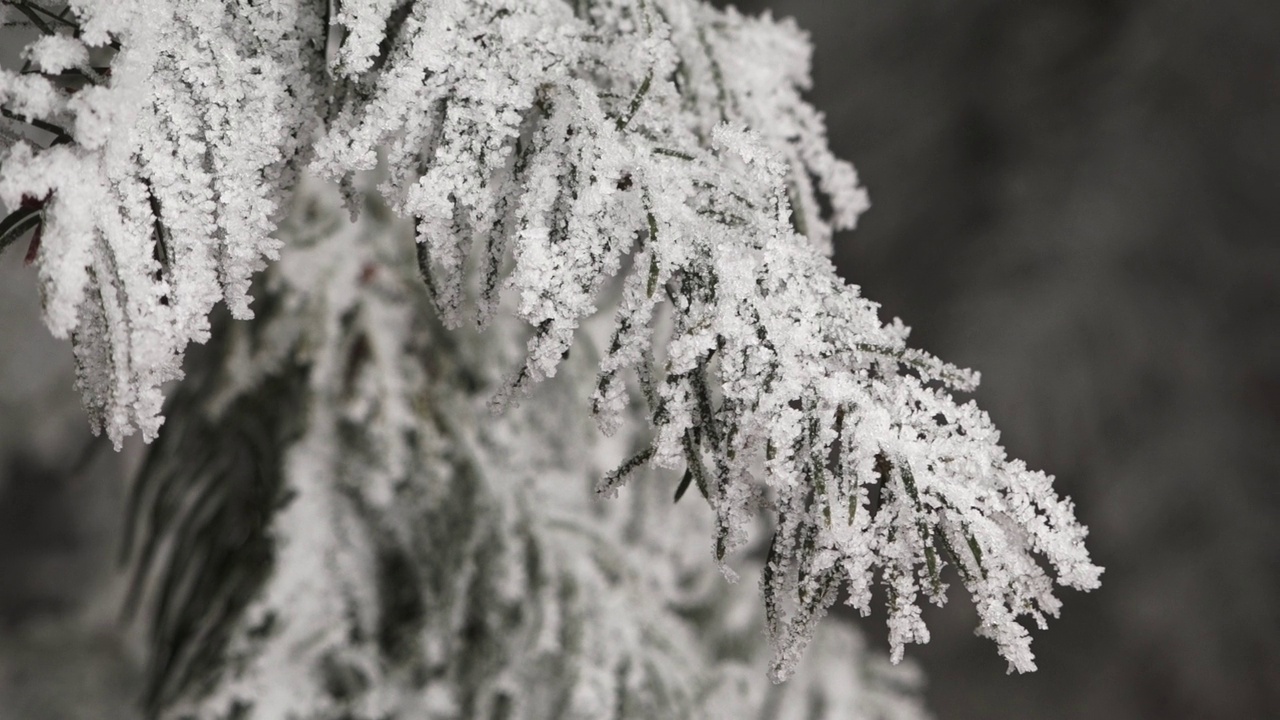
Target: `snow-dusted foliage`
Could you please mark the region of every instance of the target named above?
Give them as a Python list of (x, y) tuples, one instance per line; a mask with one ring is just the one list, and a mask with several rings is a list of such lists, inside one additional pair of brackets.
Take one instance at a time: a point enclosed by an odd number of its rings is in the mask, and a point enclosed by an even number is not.
[[(251, 526), (276, 559), (242, 580), (252, 591), (195, 595), (226, 632), (229, 671), (201, 698), (227, 712), (244, 696), (314, 717), (338, 700), (371, 715), (394, 708), (536, 717), (556, 707), (595, 718), (611, 697), (624, 716), (677, 716), (707, 696), (699, 659), (666, 614), (631, 608), (648, 578), (643, 552), (574, 554), (599, 538), (544, 501), (508, 487), (508, 477), (578, 475), (593, 462), (526, 458), (522, 445), (562, 428), (575, 403), (525, 428), (548, 393), (587, 405), (600, 428), (631, 453), (595, 485), (602, 496), (681, 472), (676, 498), (695, 486), (712, 510), (710, 551), (729, 577), (731, 554), (763, 543), (761, 585), (775, 681), (791, 676), (821, 617), (840, 594), (866, 614), (877, 579), (885, 586), (894, 659), (906, 643), (927, 641), (918, 599), (945, 600), (944, 566), (954, 566), (1011, 670), (1034, 669), (1028, 633), (1017, 619), (1057, 614), (1054, 583), (1088, 590), (1099, 582), (1069, 502), (1056, 496), (1047, 477), (1007, 458), (986, 415), (948, 393), (972, 389), (978, 377), (906, 345), (907, 330), (837, 276), (828, 258), (833, 230), (852, 227), (867, 203), (852, 167), (829, 153), (820, 116), (799, 97), (808, 82), (808, 41), (791, 23), (715, 10), (695, 0), (366, 0), (362, 2), (77, 2), (63, 15), (26, 0), (8, 2), (48, 32), (27, 51), (36, 73), (0, 75), (0, 105), (55, 135), (47, 149), (18, 140), (4, 154), (0, 199), (39, 218), (33, 256), (45, 281), (48, 324), (75, 341), (87, 406), (116, 440), (134, 428), (156, 435), (161, 383), (176, 376), (185, 344), (206, 339), (209, 307), (222, 296), (236, 317), (247, 317), (249, 276), (285, 242), (295, 244), (264, 291), (274, 317), (230, 330), (224, 371), (166, 443), (191, 443), (186, 452), (155, 451), (154, 478), (193, 472), (185, 459), (240, 414), (276, 477), (291, 499), (274, 519)], [(415, 228), (416, 259), (347, 238), (338, 252), (295, 218), (272, 239), (273, 222), (304, 165), (339, 184), (354, 216), (378, 206), (358, 175), (382, 166), (378, 195)], [(192, 618), (161, 601), (157, 652), (195, 653), (161, 672), (156, 699), (165, 705), (204, 672)], [(208, 451), (196, 498), (222, 497), (231, 454)], [(486, 421), (443, 386), (482, 387), (506, 420)], [(417, 629), (383, 639), (377, 613), (413, 612)], [(307, 378), (256, 409), (285, 362)], [(421, 587), (413, 608), (388, 605), (378, 582)], [(492, 336), (473, 358), (459, 329), (471, 317)], [(409, 270), (420, 274), (431, 311), (399, 283)], [(198, 564), (177, 568), (176, 593), (199, 587)], [(516, 401), (556, 375), (554, 388), (515, 410)], [(388, 688), (428, 686), (446, 689), (401, 697)], [(407, 641), (410, 665), (384, 662)], [(281, 613), (309, 615), (271, 632)], [(590, 641), (615, 635), (631, 639), (617, 646)], [(552, 671), (533, 660), (558, 651)], [(78, 41), (49, 23), (75, 25)], [(169, 526), (181, 536), (199, 523)]]
[[(670, 507), (669, 488), (651, 482), (614, 501), (597, 500), (592, 489), (602, 458), (621, 454), (584, 422), (571, 423), (570, 396), (549, 387), (546, 397), (490, 422), (485, 400), (499, 382), (516, 323), (501, 319), (487, 335), (447, 331), (435, 320), (414, 262), (410, 230), (370, 204), (358, 226), (347, 225), (331, 194), (309, 192), (282, 229), (288, 243), (263, 292), (280, 301), (262, 306), (254, 322), (227, 325), (175, 396), (170, 418), (144, 469), (131, 521), (139, 539), (170, 538), (168, 556), (146, 541), (136, 543), (143, 570), (137, 582), (154, 584), (152, 706), (176, 717), (303, 718), (901, 718), (924, 717), (911, 692), (915, 676), (867, 652), (849, 627), (832, 630), (795, 682), (771, 688), (760, 680), (768, 656), (758, 602), (707, 572), (706, 553), (688, 538), (706, 535), (710, 517), (695, 505)], [(570, 360), (568, 374), (590, 377), (590, 361)]]
[(35, 259), (43, 283), (45, 320), (54, 335), (74, 340), (81, 390), (95, 430), (105, 429), (116, 445), (136, 429), (152, 440), (160, 426), (161, 384), (178, 377), (186, 344), (209, 338), (208, 314), (221, 298), (237, 317), (250, 317), (248, 290), (252, 274), (279, 250), (271, 235), (276, 209), (298, 177), (296, 156), (317, 121), (317, 81), (322, 70), (323, 2), (249, 4), (210, 1), (139, 2), (72, 2), (69, 10), (49, 11), (46, 3), (13, 1), (10, 16), (21, 14), (45, 33), (26, 48), (27, 72), (0, 68), (0, 103), (6, 118), (29, 122), (45, 136), (5, 144), (0, 200), (36, 227), (29, 257)]
[[(832, 225), (849, 228), (866, 205), (851, 167), (829, 156), (819, 118), (797, 95), (808, 73), (806, 46), (794, 27), (683, 2), (415, 3), (398, 8), (364, 6), (338, 17), (359, 38), (394, 20), (396, 29), (375, 72), (362, 52), (340, 53), (337, 71), (362, 99), (343, 108), (317, 150), (316, 168), (337, 177), (373, 166), (382, 147), (391, 173), (380, 189), (396, 211), (416, 221), (423, 271), (446, 323), (461, 323), (469, 257), (481, 264), (477, 303), (482, 321), (492, 313), (509, 244), (519, 314), (537, 329), (505, 394), (554, 375), (582, 320), (597, 312), (610, 280), (621, 276), (621, 296), (592, 404), (604, 431), (613, 431), (630, 396), (622, 373), (633, 369), (655, 433), (654, 442), (603, 480), (606, 495), (644, 463), (686, 471), (718, 515), (714, 553), (720, 560), (747, 541), (746, 529), (761, 506), (773, 507), (779, 520), (762, 587), (777, 652), (774, 677), (786, 678), (819, 617), (845, 585), (851, 603), (867, 613), (876, 574), (888, 585), (891, 637), (897, 655), (905, 642), (927, 640), (915, 598), (920, 594), (942, 601), (941, 565), (957, 565), (979, 608), (982, 627), (1018, 671), (1034, 668), (1020, 614), (1057, 614), (1052, 581), (1030, 553), (1044, 554), (1064, 584), (1090, 589), (1098, 580), (1069, 505), (1055, 496), (1046, 477), (1005, 458), (994, 429), (976, 406), (956, 404), (939, 386), (970, 390), (977, 377), (905, 346), (906, 328), (879, 323), (875, 306), (839, 280), (826, 255)], [(824, 217), (819, 195), (834, 209)]]

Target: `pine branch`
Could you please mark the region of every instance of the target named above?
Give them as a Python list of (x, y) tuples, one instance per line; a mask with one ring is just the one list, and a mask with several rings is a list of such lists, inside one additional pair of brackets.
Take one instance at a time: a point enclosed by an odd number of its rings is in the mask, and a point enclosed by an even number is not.
[[(314, 464), (314, 482), (285, 468), (302, 501), (336, 519), (308, 541), (336, 552), (325, 572), (363, 578), (305, 622), (368, 632), (357, 587), (378, 583), (355, 569), (386, 548), (425, 559), (403, 517), (383, 528), (379, 511), (402, 487), (417, 487), (441, 468), (480, 463), (440, 451), (438, 445), (472, 447), (477, 419), (459, 424), (438, 409), (422, 410), (423, 376), (463, 381), (480, 373), (442, 374), (413, 360), (446, 334), (434, 324), (519, 317), (526, 331), (503, 335), (523, 357), (497, 351), (484, 376), (507, 376), (492, 395), (496, 408), (513, 402), (578, 361), (570, 350), (597, 321), (609, 337), (590, 405), (602, 431), (640, 426), (648, 446), (601, 484), (607, 493), (644, 468), (685, 471), (712, 508), (711, 553), (728, 576), (762, 508), (776, 512), (777, 531), (763, 590), (774, 654), (773, 677), (784, 680), (795, 667), (822, 613), (842, 588), (867, 613), (877, 577), (887, 585), (891, 646), (928, 639), (916, 597), (944, 598), (938, 548), (965, 570), (983, 632), (1017, 670), (1034, 669), (1021, 614), (1038, 620), (1059, 610), (1054, 584), (1089, 589), (1099, 584), (1070, 502), (1055, 494), (1050, 479), (1005, 456), (989, 419), (971, 403), (961, 404), (947, 390), (969, 391), (978, 377), (906, 345), (907, 328), (877, 319), (877, 306), (839, 279), (829, 260), (831, 233), (854, 225), (868, 204), (852, 167), (831, 155), (818, 112), (800, 96), (808, 82), (808, 44), (793, 24), (751, 19), (694, 0), (371, 0), (227, 5), (216, 0), (77, 5), (78, 38), (55, 33), (37, 40), (28, 52), (39, 73), (0, 72), (0, 102), (13, 115), (56, 134), (53, 147), (17, 143), (4, 154), (0, 199), (45, 198), (31, 252), (42, 281), (46, 320), (56, 336), (72, 337), (85, 407), (116, 444), (138, 429), (147, 440), (159, 434), (162, 385), (180, 376), (186, 344), (210, 338), (209, 311), (220, 298), (240, 320), (253, 316), (249, 308), (252, 276), (285, 249), (275, 232), (294, 238), (298, 251), (281, 271), (281, 322), (254, 326), (243, 377), (223, 378), (209, 418), (234, 418), (263, 437), (286, 437), (236, 402), (289, 366), (290, 354), (312, 354), (305, 407), (310, 424), (291, 457)], [(186, 697), (221, 662), (202, 653), (222, 646), (262, 659), (245, 628), (266, 622), (256, 609), (304, 591), (307, 577), (271, 572), (257, 591), (220, 584), (210, 574), (229, 573), (248, 589), (262, 574), (234, 572), (235, 554), (220, 544), (240, 470), (158, 465), (138, 506), (148, 518), (138, 562), (147, 576), (168, 537), (192, 563), (158, 574), (154, 655), (164, 669), (152, 687), (157, 708)], [(492, 579), (474, 573), (517, 572), (502, 548), (489, 548), (504, 522), (541, 521), (472, 504), (485, 473), (476, 468), (449, 490), (460, 505), (435, 503), (416, 508), (433, 519), (465, 509), (475, 521), (462, 546), (437, 563), (422, 561), (423, 582), (443, 605), (424, 613), (443, 643), (477, 630), (519, 663), (537, 654), (493, 628), (510, 629), (499, 616), (468, 617), (466, 606)], [(366, 252), (335, 243), (342, 221), (317, 213), (276, 227), (304, 167), (339, 183), (354, 216), (384, 222), (383, 214), (413, 219), (417, 254), (374, 240)], [(325, 678), (314, 700), (326, 708), (374, 702), (361, 693), (383, 650), (321, 642), (325, 649), (297, 680)], [(595, 555), (582, 572), (549, 573), (545, 611), (603, 612), (574, 583), (591, 577), (602, 598), (628, 586)], [(172, 442), (256, 453), (263, 464), (281, 463), (249, 430), (190, 424)], [(632, 684), (643, 677), (688, 695), (689, 683), (643, 664), (671, 654), (652, 641), (609, 669)], [(200, 701), (245, 714), (252, 680), (212, 681), (215, 691)], [(105, 47), (121, 48), (95, 83), (77, 89), (59, 83), (68, 68), (96, 73), (88, 59)], [(579, 665), (564, 666), (558, 687), (572, 686), (588, 664), (578, 628), (558, 640)], [(468, 701), (467, 711), (517, 702), (494, 684)], [(274, 521), (285, 532), (301, 533), (302, 510), (285, 509)], [(373, 533), (364, 544), (342, 539), (343, 522)], [(559, 546), (534, 536), (517, 545), (530, 553)], [(507, 492), (484, 495), (502, 508), (521, 501)], [(629, 380), (639, 386), (643, 407), (630, 408)], [(270, 648), (303, 641), (290, 633), (269, 640)], [(385, 166), (376, 194), (364, 173)], [(472, 665), (403, 672), (472, 672)], [(222, 623), (242, 623), (229, 641)]]

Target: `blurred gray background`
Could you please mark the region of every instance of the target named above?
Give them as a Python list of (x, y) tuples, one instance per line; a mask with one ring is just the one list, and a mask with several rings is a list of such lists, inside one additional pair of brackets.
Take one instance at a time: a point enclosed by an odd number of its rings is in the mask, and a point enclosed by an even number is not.
[[(1075, 499), (1096, 559), (1108, 568), (1100, 592), (1065, 596), (1064, 617), (1036, 636), (1039, 673), (1009, 677), (990, 643), (971, 635), (976, 618), (956, 587), (949, 607), (927, 613), (934, 641), (909, 652), (927, 669), (929, 703), (939, 718), (1280, 718), (1280, 237), (1280, 4), (1272, 0), (771, 0), (737, 6), (797, 18), (816, 44), (814, 102), (826, 112), (835, 150), (855, 162), (874, 202), (857, 232), (840, 239), (836, 258), (845, 276), (914, 328), (915, 344), (985, 374), (977, 399), (1001, 426), (1010, 453), (1058, 476), (1058, 488)], [(50, 339), (38, 320), (37, 291), (17, 249), (0, 258), (0, 661), (0, 720), (126, 719), (140, 656), (136, 640), (117, 623), (119, 580), (114, 564), (125, 473), (137, 449), (118, 456), (90, 439), (72, 388), (69, 348)], [(861, 622), (869, 634), (882, 640), (882, 616)]]

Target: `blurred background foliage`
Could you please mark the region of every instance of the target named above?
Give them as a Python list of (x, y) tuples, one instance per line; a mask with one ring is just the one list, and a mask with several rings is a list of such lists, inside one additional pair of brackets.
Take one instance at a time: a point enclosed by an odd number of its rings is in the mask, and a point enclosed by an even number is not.
[[(929, 703), (939, 718), (1259, 718), (1280, 716), (1280, 277), (1280, 7), (1272, 0), (892, 0), (747, 0), (739, 9), (795, 17), (815, 42), (814, 104), (826, 111), (835, 150), (855, 162), (874, 202), (857, 232), (837, 240), (837, 261), (844, 275), (914, 328), (914, 344), (985, 374), (977, 398), (1003, 430), (1010, 453), (1054, 474), (1091, 530), (1091, 550), (1107, 571), (1101, 591), (1065, 597), (1064, 618), (1037, 637), (1039, 673), (1009, 677), (989, 642), (972, 637), (973, 609), (961, 601), (927, 614), (934, 641), (910, 652), (927, 670)], [(130, 702), (139, 685), (140, 653), (131, 631), (118, 624), (121, 579), (115, 567), (125, 479), (138, 448), (118, 455), (89, 435), (73, 389), (70, 352), (38, 322), (38, 292), (19, 248), (0, 257), (0, 719), (131, 718)], [(857, 621), (880, 642), (883, 617)]]

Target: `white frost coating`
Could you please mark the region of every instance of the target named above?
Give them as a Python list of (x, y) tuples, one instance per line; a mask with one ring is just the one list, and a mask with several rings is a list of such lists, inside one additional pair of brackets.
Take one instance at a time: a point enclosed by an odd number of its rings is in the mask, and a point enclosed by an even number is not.
[(51, 116), (65, 109), (66, 100), (53, 83), (41, 76), (32, 74), (24, 75), (5, 69), (0, 69), (0, 103), (7, 110), (23, 118), (37, 118)]
[[(787, 678), (839, 586), (851, 587), (850, 603), (867, 613), (875, 577), (888, 587), (891, 643), (898, 658), (904, 643), (927, 641), (917, 598), (945, 599), (939, 575), (945, 564), (958, 565), (980, 611), (980, 632), (994, 639), (1014, 670), (1034, 668), (1018, 615), (1056, 615), (1053, 581), (1031, 556), (1045, 557), (1063, 585), (1091, 589), (1099, 577), (1081, 543), (1084, 532), (1044, 477), (1006, 459), (985, 416), (939, 389), (971, 390), (978, 377), (905, 346), (906, 327), (879, 322), (875, 306), (838, 278), (826, 256), (833, 228), (851, 227), (868, 204), (851, 168), (826, 150), (820, 116), (798, 97), (808, 81), (808, 46), (793, 25), (716, 12), (690, 2), (589, 2), (570, 7), (562, 2), (411, 2), (381, 71), (360, 76), (373, 93), (365, 104), (346, 106), (318, 148), (315, 168), (339, 179), (384, 147), (391, 176), (380, 187), (394, 209), (415, 218), (423, 268), (433, 297), (448, 324), (461, 323), (469, 261), (479, 264), (479, 315), (489, 318), (504, 276), (517, 297), (517, 312), (535, 328), (525, 361), (497, 398), (499, 405), (555, 373), (584, 319), (596, 313), (606, 287), (622, 289), (593, 404), (603, 430), (614, 431), (628, 399), (621, 371), (635, 369), (655, 434), (654, 445), (605, 479), (600, 491), (611, 495), (643, 463), (686, 470), (716, 512), (715, 555), (721, 560), (748, 541), (748, 526), (762, 503), (777, 508), (778, 527), (762, 585), (775, 649), (774, 678)], [(652, 324), (659, 307), (671, 311), (671, 327)], [(834, 209), (824, 217), (816, 192)]]
[[(297, 173), (288, 167), (314, 120), (316, 96), (312, 87), (323, 65), (313, 40), (322, 22), (307, 3), (266, 10), (234, 7), (212, 0), (179, 2), (76, 2), (69, 18), (84, 30), (80, 40), (59, 34), (36, 39), (26, 53), (47, 74), (76, 70), (78, 77), (0, 75), (0, 105), (56, 134), (54, 144), (43, 150), (21, 142), (0, 158), (0, 199), (10, 208), (38, 204), (43, 218), (36, 261), (44, 287), (46, 320), (54, 334), (74, 340), (80, 384), (95, 432), (105, 430), (116, 445), (137, 429), (150, 441), (160, 427), (160, 385), (179, 376), (185, 345), (208, 337), (208, 315), (216, 301), (223, 298), (237, 317), (249, 317), (249, 279), (279, 247), (271, 237), (277, 207)], [(89, 68), (90, 50), (113, 56), (107, 68)]]
[[(692, 0), (373, 0), (338, 4), (327, 28), (329, 2), (227, 3), (210, 0), (74, 3), (85, 44), (119, 43), (109, 72), (66, 98), (49, 80), (0, 75), (0, 102), (17, 114), (53, 124), (59, 142), (43, 150), (18, 142), (4, 156), (0, 200), (40, 207), (44, 247), (37, 254), (51, 330), (74, 339), (86, 406), (116, 442), (136, 428), (150, 439), (159, 428), (159, 384), (177, 377), (185, 344), (209, 337), (207, 314), (220, 297), (237, 318), (248, 318), (250, 276), (279, 251), (273, 217), (302, 165), (341, 183), (353, 212), (365, 205), (355, 174), (385, 163), (380, 191), (393, 211), (413, 222), (425, 290), (447, 326), (494, 319), (506, 295), (532, 331), (494, 398), (500, 408), (562, 371), (592, 317), (613, 317), (600, 349), (591, 410), (605, 433), (619, 431), (633, 402), (652, 434), (599, 488), (612, 495), (647, 465), (679, 471), (714, 511), (712, 551), (720, 564), (761, 535), (753, 526), (763, 509), (775, 525), (761, 581), (776, 680), (787, 678), (841, 587), (865, 614), (875, 584), (886, 586), (893, 656), (929, 635), (920, 618), (919, 596), (943, 603), (942, 568), (955, 565), (979, 612), (980, 627), (1017, 671), (1034, 669), (1023, 614), (1039, 622), (1060, 609), (1053, 586), (1096, 587), (1101, 570), (1090, 562), (1070, 501), (1057, 497), (1048, 477), (1007, 458), (986, 415), (945, 390), (971, 391), (978, 376), (906, 346), (907, 328), (878, 320), (877, 307), (837, 277), (828, 257), (833, 230), (852, 227), (868, 203), (852, 167), (829, 152), (821, 116), (799, 97), (808, 82), (809, 45), (793, 24), (715, 10)], [(385, 328), (410, 325), (421, 308), (366, 307), (355, 317), (318, 313), (327, 325), (319, 365), (324, 388), (342, 387), (351, 422), (373, 422), (386, 466), (366, 479), (369, 502), (387, 504), (416, 452), (399, 433), (421, 414), (394, 359), (405, 350)], [(368, 359), (384, 372), (345, 380), (344, 353)], [(32, 51), (55, 66), (75, 54), (54, 40)], [(589, 714), (598, 708), (599, 693), (583, 685), (570, 704)]]
[(52, 74), (58, 74), (68, 69), (87, 66), (89, 58), (88, 48), (80, 41), (65, 35), (52, 35), (39, 38), (26, 48), (25, 56), (41, 71)]
[[(512, 720), (778, 717), (829, 720), (915, 720), (923, 717), (912, 668), (893, 668), (847, 627), (832, 631), (793, 684), (770, 687), (760, 679), (768, 656), (758, 602), (716, 580), (696, 542), (710, 530), (707, 512), (689, 503), (672, 509), (667, 485), (642, 482), (614, 502), (596, 500), (590, 476), (626, 449), (621, 438), (602, 447), (575, 397), (554, 394), (495, 420), (483, 407), (519, 328), (508, 314), (486, 335), (445, 331), (425, 309), (429, 301), (412, 265), (409, 229), (370, 204), (356, 227), (341, 221), (332, 192), (310, 189), (281, 232), (290, 242), (268, 280), (274, 304), (253, 321), (231, 327), (218, 353), (195, 368), (197, 382), (214, 385), (210, 425), (219, 435), (251, 422), (254, 442), (284, 436), (279, 479), (283, 508), (270, 523), (275, 567), (243, 611), (223, 624), (199, 612), (196, 628), (225, 627), (227, 663), (182, 681), (187, 665), (166, 666), (161, 717), (324, 718), (445, 720), (500, 717)], [(161, 464), (209, 442), (185, 424), (156, 443)], [(272, 413), (237, 411), (282, 380), (306, 391), (271, 395)], [(176, 544), (218, 536), (229, 528), (180, 524)], [(565, 374), (590, 381), (590, 361), (570, 361)], [(174, 642), (180, 659), (199, 641)], [(297, 436), (281, 430), (300, 421)]]

